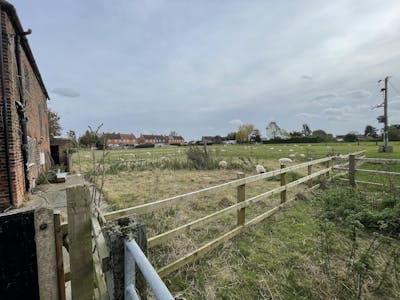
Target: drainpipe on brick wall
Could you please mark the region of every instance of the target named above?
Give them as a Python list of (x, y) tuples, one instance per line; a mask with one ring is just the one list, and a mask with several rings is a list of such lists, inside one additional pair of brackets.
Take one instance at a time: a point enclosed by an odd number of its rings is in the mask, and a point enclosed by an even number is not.
[(0, 65), (1, 87), (2, 85), (1, 93), (3, 101), (3, 124), (5, 143), (5, 154), (7, 167), (8, 189), (9, 196), (10, 200), (10, 205), (14, 207), (14, 196), (12, 190), (11, 164), (9, 154), (10, 145), (9, 145), (8, 122), (7, 118), (8, 114), (8, 104), (6, 96), (7, 96), (5, 86), (4, 69), (3, 46), (3, 27), (2, 8), (0, 4)]
[[(17, 67), (17, 72), (19, 91), (20, 98), (19, 111), (19, 118), (22, 134), (22, 147), (21, 145), (22, 150), (25, 180), (25, 185), (26, 191), (29, 191), (30, 185), (29, 179), (28, 160), (28, 149), (27, 126), (26, 104), (24, 96), (21, 63), (21, 59), (20, 50), (21, 40), (20, 42), (21, 36), (16, 34), (15, 41), (15, 51)], [(26, 32), (20, 33), (23, 35), (30, 34), (31, 30), (30, 29)]]

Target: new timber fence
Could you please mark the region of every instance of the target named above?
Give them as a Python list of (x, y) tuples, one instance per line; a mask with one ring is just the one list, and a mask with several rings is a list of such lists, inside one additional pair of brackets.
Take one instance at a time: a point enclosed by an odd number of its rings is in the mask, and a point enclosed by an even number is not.
[(360, 180), (356, 180), (356, 174), (361, 173), (381, 176), (390, 177), (400, 177), (400, 172), (387, 171), (381, 170), (376, 170), (356, 167), (365, 163), (383, 165), (400, 165), (400, 159), (386, 159), (372, 158), (358, 157), (352, 153), (348, 158), (349, 160), (348, 167), (342, 166), (336, 166), (335, 169), (348, 172), (348, 178), (343, 178), (340, 180), (348, 181), (351, 187), (356, 187), (356, 185), (377, 186), (381, 187), (385, 186), (383, 183), (367, 181)]
[[(365, 172), (356, 166), (363, 162), (373, 162), (373, 160), (364, 158), (365, 150), (340, 157), (327, 157), (291, 166), (281, 165), (279, 169), (248, 177), (238, 172), (236, 180), (180, 195), (116, 211), (105, 213), (91, 203), (88, 187), (78, 186), (67, 189), (68, 223), (61, 224), (59, 215), (55, 214), (55, 234), (57, 250), (57, 259), (59, 286), (61, 291), (67, 281), (71, 281), (72, 299), (134, 299), (139, 295), (146, 295), (146, 290), (138, 276), (142, 276), (151, 287), (157, 299), (171, 299), (171, 294), (160, 279), (177, 270), (184, 265), (193, 262), (239, 234), (247, 227), (259, 223), (294, 201), (296, 196), (290, 196), (287, 191), (304, 183), (304, 190), (315, 190), (320, 186), (312, 181), (318, 177), (333, 178), (332, 170), (336, 169), (348, 172), (350, 177), (356, 172)], [(148, 238), (144, 232), (131, 216), (144, 214), (183, 204), (199, 196), (203, 196), (213, 192), (223, 191), (232, 188), (236, 189), (236, 203), (207, 215), (164, 232), (158, 233)], [(225, 216), (236, 214), (235, 227), (168, 264), (155, 271), (146, 257), (147, 249), (163, 244), (167, 244), (175, 237), (188, 233), (193, 229), (200, 228), (214, 221), (218, 221)], [(280, 186), (246, 199), (246, 190), (252, 182), (279, 176)], [(276, 206), (258, 212), (255, 217), (249, 218), (246, 209), (261, 201), (279, 195)], [(70, 258), (70, 270), (64, 270), (62, 251), (63, 244), (68, 249)], [(305, 169), (305, 176), (291, 182), (288, 179), (288, 172)], [(367, 170), (381, 175), (383, 171)], [(61, 294), (60, 299), (65, 299), (65, 294)], [(136, 272), (140, 269), (141, 273)]]
[[(334, 162), (337, 157), (327, 157), (287, 167), (285, 164), (281, 164), (281, 168), (261, 174), (246, 177), (240, 172), (237, 179), (229, 182), (176, 196), (104, 214), (100, 218), (107, 222), (134, 215), (139, 215), (160, 210), (174, 205), (178, 205), (201, 195), (233, 188), (237, 188), (237, 203), (230, 206), (198, 219), (151, 237), (148, 240), (148, 247), (151, 248), (162, 243), (166, 243), (174, 237), (189, 232), (193, 229), (201, 227), (224, 216), (237, 213), (237, 222), (236, 227), (211, 241), (206, 243), (197, 249), (179, 258), (175, 261), (158, 269), (158, 273), (162, 278), (175, 271), (184, 265), (195, 261), (225, 242), (238, 235), (245, 228), (260, 222), (272, 215), (296, 199), (294, 198), (288, 199), (287, 191), (303, 183), (309, 182), (313, 179), (323, 176), (328, 177), (333, 169)], [(280, 176), (280, 186), (250, 198), (246, 199), (245, 196), (247, 184), (276, 176)], [(276, 206), (268, 210), (249, 220), (246, 220), (246, 208), (262, 200), (275, 196), (280, 194), (280, 203)], [(287, 173), (295, 170), (307, 168), (307, 175), (299, 179), (288, 183)], [(351, 154), (355, 157), (365, 155), (365, 150)], [(324, 169), (319, 169), (313, 172), (313, 166), (322, 165)], [(319, 184), (312, 186), (309, 184), (308, 190), (313, 190), (319, 187)], [(349, 159), (350, 155), (340, 158)]]

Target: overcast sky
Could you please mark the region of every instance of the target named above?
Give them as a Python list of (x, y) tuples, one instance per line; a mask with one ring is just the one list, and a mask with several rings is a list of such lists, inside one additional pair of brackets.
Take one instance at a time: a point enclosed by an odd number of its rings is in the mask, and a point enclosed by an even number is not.
[(389, 97), (390, 123), (400, 123), (400, 0), (324, 1), (271, 1), (151, 0), (127, 0), (41, 1), (19, 0), (13, 1), (24, 27), (33, 29), (29, 41), (50, 96), (49, 106), (61, 114), (63, 130), (73, 129), (81, 134), (87, 127), (105, 123), (102, 130), (139, 133), (167, 133), (173, 129), (188, 139), (208, 135), (225, 134), (236, 129), (242, 123), (253, 123), (265, 136), (265, 127), (272, 120), (287, 130), (300, 130), (303, 123), (308, 123), (313, 131), (320, 128), (335, 134), (343, 134), (353, 130), (362, 132), (367, 124), (380, 127), (375, 118), (383, 109), (370, 110), (370, 106), (383, 102), (378, 80), (390, 75)]

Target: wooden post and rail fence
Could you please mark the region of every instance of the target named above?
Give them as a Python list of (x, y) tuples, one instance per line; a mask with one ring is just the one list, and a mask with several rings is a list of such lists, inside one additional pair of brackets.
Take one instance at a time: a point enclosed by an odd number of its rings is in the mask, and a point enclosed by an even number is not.
[(395, 172), (379, 170), (374, 170), (362, 168), (358, 168), (357, 166), (360, 166), (365, 163), (375, 164), (394, 165), (400, 165), (400, 159), (386, 159), (374, 158), (358, 157), (352, 153), (348, 158), (349, 161), (348, 166), (349, 167), (341, 166), (334, 167), (334, 169), (348, 172), (348, 179), (342, 178), (343, 181), (348, 181), (351, 187), (356, 187), (357, 185), (376, 186), (382, 187), (386, 184), (376, 182), (364, 181), (360, 180), (356, 180), (356, 174), (361, 173), (372, 174), (382, 176), (393, 177), (400, 176), (400, 172)]
[[(140, 245), (143, 249), (144, 256), (147, 248), (151, 248), (167, 242), (173, 238), (182, 234), (188, 233), (193, 229), (202, 227), (225, 216), (235, 214), (237, 215), (236, 225), (233, 229), (206, 243), (195, 250), (160, 268), (157, 272), (161, 278), (177, 270), (184, 265), (193, 262), (242, 232), (247, 227), (259, 223), (294, 201), (295, 197), (288, 198), (287, 191), (303, 183), (307, 184), (306, 190), (316, 190), (320, 184), (313, 185), (311, 180), (330, 175), (333, 169), (349, 171), (349, 178), (356, 172), (362, 170), (355, 167), (356, 160), (371, 160), (364, 158), (365, 150), (340, 158), (349, 160), (349, 167), (335, 166), (336, 157), (327, 157), (291, 166), (281, 165), (281, 168), (261, 174), (245, 177), (243, 173), (237, 173), (237, 179), (229, 182), (180, 195), (111, 212), (103, 213), (98, 208), (94, 210), (90, 205), (90, 196), (87, 187), (82, 186), (72, 187), (67, 190), (68, 210), (68, 224), (60, 224), (59, 217), (55, 215), (56, 223), (55, 227), (58, 258), (57, 262), (60, 288), (65, 285), (66, 281), (71, 280), (72, 299), (114, 299), (110, 293), (109, 274), (111, 269), (115, 267), (116, 261), (109, 249), (108, 239), (104, 234), (104, 228), (115, 221), (121, 224), (133, 216), (158, 211), (164, 208), (184, 203), (199, 196), (232, 188), (237, 188), (237, 200), (235, 204), (157, 235), (146, 238), (145, 244)], [(280, 186), (252, 197), (246, 199), (246, 184), (280, 175)], [(246, 208), (251, 206), (258, 202), (279, 195), (281, 203), (249, 220), (246, 217)], [(287, 172), (306, 168), (306, 176), (288, 183)], [(70, 271), (65, 271), (62, 259), (62, 245), (69, 247), (70, 263)], [(382, 171), (372, 171), (377, 174), (382, 174)], [(68, 244), (65, 237), (68, 233)], [(126, 238), (124, 244), (130, 239)]]
[[(237, 188), (237, 202), (230, 206), (198, 219), (170, 230), (148, 238), (148, 247), (152, 248), (156, 246), (167, 242), (174, 237), (189, 232), (193, 229), (202, 227), (227, 215), (237, 214), (237, 220), (235, 228), (215, 239), (206, 243), (200, 247), (158, 270), (161, 277), (164, 277), (184, 265), (192, 262), (203, 256), (228, 240), (236, 236), (247, 227), (258, 223), (264, 220), (295, 200), (294, 198), (288, 199), (287, 192), (290, 189), (299, 185), (310, 181), (323, 175), (328, 174), (332, 171), (334, 157), (327, 157), (287, 167), (286, 165), (282, 164), (280, 169), (275, 170), (253, 176), (245, 177), (243, 173), (238, 174), (237, 179), (229, 182), (180, 195), (112, 212), (106, 213), (101, 217), (107, 222), (134, 215), (139, 215), (160, 210), (164, 208), (183, 203), (202, 195), (225, 190), (231, 188)], [(250, 183), (280, 175), (280, 186), (256, 196), (246, 199), (246, 185)], [(273, 208), (266, 211), (251, 220), (246, 220), (246, 207), (249, 207), (258, 202), (274, 196), (280, 194), (281, 203)], [(307, 175), (295, 181), (288, 182), (287, 172), (307, 168)], [(323, 169), (318, 169), (313, 173), (312, 166), (323, 165)], [(366, 151), (361, 151), (353, 154), (356, 155), (364, 155)], [(320, 185), (310, 186), (311, 190), (318, 188)]]

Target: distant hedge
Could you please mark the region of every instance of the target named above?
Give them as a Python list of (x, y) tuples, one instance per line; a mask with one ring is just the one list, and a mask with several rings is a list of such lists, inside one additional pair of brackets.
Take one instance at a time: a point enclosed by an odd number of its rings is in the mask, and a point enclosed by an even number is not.
[(318, 143), (323, 141), (320, 138), (316, 137), (292, 137), (294, 138), (284, 139), (272, 139), (264, 141), (262, 142), (265, 144), (277, 144), (296, 143)]

